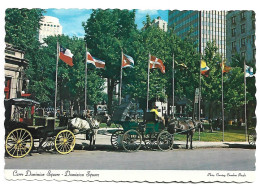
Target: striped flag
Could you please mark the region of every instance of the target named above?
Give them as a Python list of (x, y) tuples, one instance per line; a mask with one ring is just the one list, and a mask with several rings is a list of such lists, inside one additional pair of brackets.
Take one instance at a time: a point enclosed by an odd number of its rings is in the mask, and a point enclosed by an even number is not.
[(94, 65), (97, 69), (98, 68), (104, 69), (105, 67), (105, 62), (92, 56), (89, 52), (87, 52), (88, 58), (87, 63), (90, 64)]
[(165, 67), (162, 61), (162, 60), (159, 59), (154, 56), (151, 56), (149, 63), (150, 61), (150, 69), (152, 69), (156, 68), (160, 69), (161, 73), (163, 73), (164, 75), (165, 71)]
[(122, 67), (123, 68), (127, 68), (128, 67), (133, 68), (134, 66), (134, 61), (132, 57), (125, 54), (123, 54)]
[(63, 61), (70, 66), (73, 66), (73, 55), (70, 50), (65, 48), (60, 45), (59, 58)]
[(205, 61), (203, 60), (201, 60), (201, 74), (205, 76), (206, 77), (210, 76), (209, 75), (209, 71), (211, 69), (207, 66)]
[(224, 61), (223, 63), (220, 63), (220, 67), (222, 67), (223, 73), (228, 73), (231, 69), (231, 67), (226, 65)]

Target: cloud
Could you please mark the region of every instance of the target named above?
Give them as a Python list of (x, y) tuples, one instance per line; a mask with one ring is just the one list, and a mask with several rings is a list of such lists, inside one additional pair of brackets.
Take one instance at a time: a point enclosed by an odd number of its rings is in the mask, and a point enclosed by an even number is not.
[(147, 14), (151, 17), (153, 18), (159, 15), (159, 14), (158, 10), (140, 10), (139, 8), (136, 12), (136, 22), (138, 29), (141, 29), (143, 26), (142, 22), (146, 20), (146, 16)]
[(44, 15), (53, 16), (59, 18), (60, 24), (62, 25), (63, 29), (63, 34), (70, 36), (74, 36), (74, 35), (78, 37), (83, 37), (85, 33), (83, 28), (82, 26), (82, 22), (85, 22), (89, 18), (92, 11), (93, 10), (85, 9), (47, 9), (47, 13)]
[(80, 37), (84, 36), (85, 32), (83, 26), (82, 27), (82, 22), (86, 22), (87, 20), (90, 16), (89, 14), (85, 14), (87, 15), (83, 15), (76, 17), (72, 17), (63, 21), (61, 21), (61, 25), (63, 26), (63, 33), (66, 35), (72, 36), (75, 35), (79, 37)]
[(146, 17), (147, 14), (151, 16), (158, 15), (159, 14), (157, 10), (142, 10), (138, 9), (136, 12), (136, 19), (138, 19), (138, 20)]

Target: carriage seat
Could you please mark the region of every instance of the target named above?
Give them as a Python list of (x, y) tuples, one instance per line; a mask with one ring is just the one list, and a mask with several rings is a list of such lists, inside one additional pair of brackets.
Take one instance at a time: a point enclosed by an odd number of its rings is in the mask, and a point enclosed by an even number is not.
[(154, 122), (155, 123), (159, 121), (156, 119), (156, 115), (155, 112), (145, 112), (144, 117), (145, 117), (145, 121), (146, 123), (149, 122)]

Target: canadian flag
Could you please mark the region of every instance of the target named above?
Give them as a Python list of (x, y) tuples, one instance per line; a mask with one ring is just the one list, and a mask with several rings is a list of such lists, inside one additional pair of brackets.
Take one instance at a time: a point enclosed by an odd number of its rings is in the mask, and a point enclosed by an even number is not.
[(150, 69), (152, 69), (157, 68), (161, 70), (161, 74), (162, 72), (164, 75), (165, 71), (165, 67), (161, 59), (154, 57), (156, 56), (151, 56), (150, 59)]

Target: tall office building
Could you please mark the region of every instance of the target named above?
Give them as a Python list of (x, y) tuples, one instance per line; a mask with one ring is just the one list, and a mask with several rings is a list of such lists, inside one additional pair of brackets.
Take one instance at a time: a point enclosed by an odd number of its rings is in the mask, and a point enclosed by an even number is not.
[(39, 41), (42, 43), (44, 43), (43, 39), (48, 37), (49, 36), (61, 35), (62, 33), (62, 27), (59, 22), (59, 19), (54, 17), (48, 16), (44, 16), (40, 23), (39, 37)]
[(157, 19), (154, 19), (153, 23), (152, 24), (152, 25), (161, 29), (166, 32), (167, 32), (168, 27), (166, 26), (168, 25), (166, 21), (162, 20), (161, 17), (157, 17)]
[(186, 11), (172, 10), (174, 11), (169, 11), (168, 16), (168, 28), (173, 28), (176, 34), (182, 38), (186, 38), (189, 33), (198, 45), (198, 51), (203, 54), (206, 47), (207, 41), (215, 42), (219, 52), (224, 59), (226, 56), (226, 11), (205, 11), (207, 10), (199, 11)]
[(255, 39), (255, 12), (253, 11), (229, 11), (227, 14), (227, 58), (228, 62), (231, 62), (233, 56), (237, 55), (236, 54), (240, 55), (240, 57), (244, 57), (247, 63), (248, 62), (255, 63), (256, 61), (255, 56), (256, 52)]

